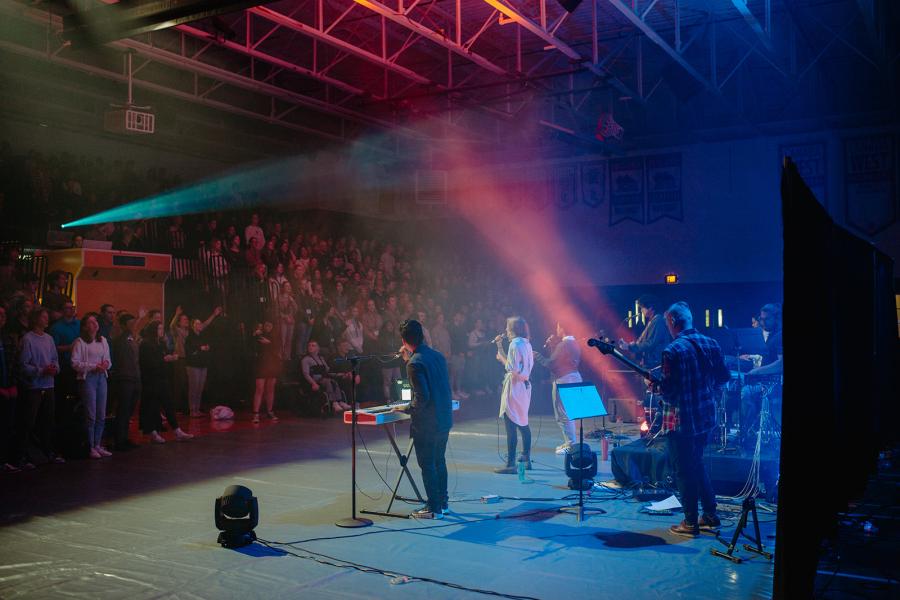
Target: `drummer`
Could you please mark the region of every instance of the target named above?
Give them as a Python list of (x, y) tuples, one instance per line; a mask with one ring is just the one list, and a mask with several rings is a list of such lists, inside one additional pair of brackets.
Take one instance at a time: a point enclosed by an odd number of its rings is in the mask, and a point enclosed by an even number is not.
[(741, 359), (750, 360), (754, 362), (755, 367), (747, 373), (747, 384), (741, 389), (741, 424), (742, 436), (745, 447), (754, 447), (758, 430), (762, 387), (758, 382), (762, 378), (776, 377), (780, 378), (783, 373), (782, 312), (781, 304), (770, 303), (761, 307), (758, 321), (765, 341), (766, 351), (765, 355), (740, 355)]

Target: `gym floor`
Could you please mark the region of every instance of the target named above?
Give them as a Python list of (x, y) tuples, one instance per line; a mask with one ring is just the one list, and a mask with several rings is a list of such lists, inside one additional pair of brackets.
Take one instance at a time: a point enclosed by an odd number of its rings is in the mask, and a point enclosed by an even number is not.
[[(581, 523), (572, 512), (559, 510), (576, 502), (578, 496), (567, 488), (563, 457), (553, 454), (561, 435), (551, 415), (532, 416), (534, 470), (527, 472), (528, 484), (520, 483), (517, 476), (493, 474), (506, 444), (499, 434), (495, 402), (473, 396), (457, 414), (447, 453), (452, 514), (439, 522), (375, 516), (372, 527), (342, 530), (333, 523), (351, 514), (350, 428), (338, 420), (286, 418), (252, 427), (246, 414), (229, 426), (194, 419), (189, 427), (198, 436), (189, 442), (148, 445), (101, 460), (71, 460), (65, 465), (43, 465), (32, 471), (2, 475), (4, 508), (0, 523), (0, 597), (208, 598), (287, 597), (320, 598), (474, 598), (489, 594), (518, 598), (770, 598), (773, 562), (739, 548), (740, 565), (710, 554), (710, 549), (726, 549), (712, 534), (688, 540), (667, 532), (682, 516), (646, 514), (629, 493), (613, 486), (593, 489), (585, 505), (605, 512), (588, 514)], [(360, 427), (357, 468), (358, 508), (384, 511), (400, 467), (381, 427)], [(261, 541), (236, 551), (219, 547), (213, 519), (214, 499), (233, 483), (248, 486), (259, 499), (260, 522), (256, 532)], [(741, 506), (722, 504), (722, 539), (730, 539)], [(759, 511), (764, 545), (774, 552), (774, 513)], [(395, 426), (400, 447), (406, 448), (408, 427), (404, 422)], [(601, 462), (597, 482), (612, 480), (608, 461)], [(398, 500), (393, 509), (406, 514), (419, 506)], [(482, 503), (481, 497), (492, 493), (502, 497), (498, 503)], [(404, 481), (400, 494), (412, 495), (412, 488)], [(599, 422), (585, 422), (585, 432), (598, 428)], [(411, 468), (418, 483), (418, 467)]]

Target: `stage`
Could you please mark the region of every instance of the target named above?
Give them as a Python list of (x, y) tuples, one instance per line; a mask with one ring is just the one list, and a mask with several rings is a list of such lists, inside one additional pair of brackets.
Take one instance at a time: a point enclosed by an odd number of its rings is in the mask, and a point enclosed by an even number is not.
[[(195, 441), (146, 446), (102, 460), (71, 460), (66, 465), (41, 466), (35, 471), (3, 475), (4, 505), (0, 535), (0, 597), (211, 598), (468, 598), (485, 597), (471, 588), (526, 598), (759, 598), (771, 596), (774, 563), (740, 549), (741, 565), (710, 555), (710, 548), (726, 549), (709, 533), (689, 540), (667, 532), (681, 517), (642, 514), (642, 506), (619, 489), (594, 489), (587, 506), (607, 511), (578, 522), (573, 514), (558, 510), (573, 503), (561, 457), (552, 454), (560, 433), (550, 415), (532, 418), (534, 440), (532, 484), (520, 484), (516, 476), (494, 475), (501, 443), (492, 403), (472, 399), (462, 406), (447, 450), (451, 514), (439, 522), (377, 517), (373, 526), (355, 530), (339, 529), (333, 522), (350, 515), (350, 428), (337, 420), (287, 418), (255, 427), (244, 421), (218, 431), (194, 421)], [(213, 501), (229, 484), (247, 485), (259, 499), (260, 523), (255, 533), (272, 546), (259, 543), (234, 552), (218, 546), (213, 521)], [(383, 431), (366, 426), (358, 451), (358, 507), (383, 511), (391, 495), (379, 476), (392, 483), (399, 469)], [(767, 550), (774, 551), (774, 514), (760, 510), (761, 527)], [(722, 504), (722, 537), (729, 540), (740, 508)], [(609, 461), (602, 463), (598, 481), (612, 480)], [(503, 496), (502, 502), (487, 505), (479, 500), (486, 493)], [(398, 439), (405, 443), (408, 426), (398, 425)], [(394, 509), (406, 512), (418, 507), (400, 502)], [(391, 584), (399, 575), (409, 575), (413, 581)]]

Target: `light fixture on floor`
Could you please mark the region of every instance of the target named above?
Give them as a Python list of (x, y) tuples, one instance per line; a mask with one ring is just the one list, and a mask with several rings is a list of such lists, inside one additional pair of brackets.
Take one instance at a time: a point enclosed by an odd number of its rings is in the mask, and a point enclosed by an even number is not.
[(566, 474), (569, 478), (568, 487), (573, 490), (590, 490), (594, 484), (593, 479), (597, 473), (597, 459), (596, 455), (587, 444), (574, 444), (565, 458), (565, 470)]
[(258, 501), (250, 489), (239, 485), (233, 485), (227, 487), (221, 497), (215, 500), (215, 525), (220, 531), (217, 542), (227, 548), (237, 548), (245, 546), (256, 540), (255, 528), (258, 524), (259, 514)]

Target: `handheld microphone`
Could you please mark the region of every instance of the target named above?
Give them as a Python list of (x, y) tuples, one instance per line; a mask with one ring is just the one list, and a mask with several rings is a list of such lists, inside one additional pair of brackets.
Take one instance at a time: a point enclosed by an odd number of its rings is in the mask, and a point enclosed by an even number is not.
[(505, 336), (505, 333), (500, 333), (493, 339), (493, 343), (500, 343)]

